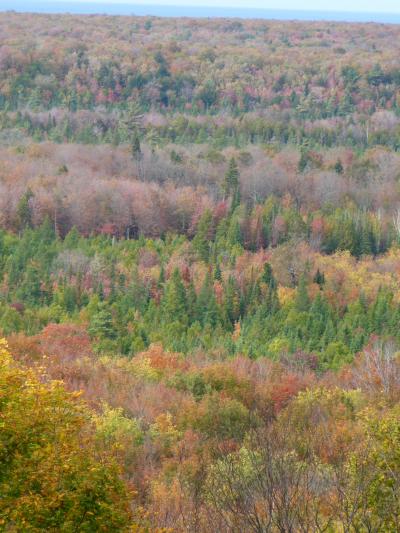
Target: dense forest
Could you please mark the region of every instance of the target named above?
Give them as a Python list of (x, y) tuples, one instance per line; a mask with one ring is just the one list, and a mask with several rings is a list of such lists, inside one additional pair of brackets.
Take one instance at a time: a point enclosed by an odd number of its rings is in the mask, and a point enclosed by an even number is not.
[(0, 532), (258, 533), (397, 533), (400, 529), (400, 26), (393, 25), (249, 20), (16, 14), (0, 12), (0, 375)]

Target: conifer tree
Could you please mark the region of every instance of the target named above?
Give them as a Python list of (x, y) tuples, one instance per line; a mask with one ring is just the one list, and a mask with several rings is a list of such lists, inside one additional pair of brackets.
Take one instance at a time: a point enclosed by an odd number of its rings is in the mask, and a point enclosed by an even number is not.
[(214, 279), (218, 281), (221, 281), (222, 279), (222, 275), (219, 263), (217, 263), (214, 269)]
[(197, 253), (200, 259), (206, 262), (208, 261), (210, 253), (210, 248), (212, 224), (212, 213), (210, 209), (206, 209), (202, 215), (197, 226), (196, 234), (192, 242), (193, 248)]
[(215, 296), (214, 289), (210, 273), (207, 273), (197, 299), (197, 315), (203, 325), (209, 324), (215, 327), (219, 319), (219, 311)]
[(303, 173), (306, 169), (309, 161), (309, 159), (308, 155), (306, 151), (302, 150), (301, 152), (301, 156), (298, 165), (298, 171), (299, 173)]
[(239, 319), (240, 315), (240, 299), (234, 278), (230, 276), (226, 285), (225, 290), (225, 295), (223, 309), (224, 315), (227, 322), (232, 325)]
[(131, 151), (133, 159), (136, 162), (137, 170), (138, 177), (141, 178), (143, 177), (142, 166), (142, 161), (143, 157), (139, 135), (137, 131), (136, 131), (132, 134), (131, 145)]
[(318, 268), (316, 273), (313, 279), (314, 283), (318, 284), (319, 285), (321, 290), (322, 290), (322, 288), (325, 283), (325, 277), (323, 273)]
[(98, 307), (98, 311), (94, 313), (90, 321), (88, 330), (90, 334), (93, 338), (102, 339), (111, 339), (115, 338), (115, 331), (113, 325), (113, 320), (111, 312), (108, 306), (104, 303), (100, 303)]
[(197, 317), (197, 296), (196, 292), (195, 287), (192, 280), (191, 280), (188, 287), (187, 292), (187, 310), (189, 321), (189, 323), (192, 323), (196, 321)]
[(340, 159), (339, 158), (335, 164), (334, 169), (337, 174), (343, 174), (344, 170), (343, 165)]
[(307, 283), (306, 276), (302, 275), (300, 279), (299, 284), (297, 290), (296, 300), (295, 305), (296, 303), (296, 309), (301, 312), (305, 312), (309, 310), (310, 304), (310, 300), (307, 289)]
[(262, 272), (261, 281), (263, 282), (269, 286), (275, 288), (277, 284), (273, 274), (273, 271), (271, 266), (268, 262), (264, 264), (263, 274)]
[(234, 157), (232, 157), (229, 163), (229, 166), (224, 178), (223, 187), (224, 197), (232, 197), (232, 211), (240, 204), (240, 175), (238, 166), (236, 161)]
[(226, 238), (228, 247), (232, 247), (238, 245), (242, 245), (243, 241), (241, 227), (236, 212), (231, 216)]
[(186, 323), (188, 319), (187, 312), (187, 299), (185, 286), (184, 286), (179, 269), (175, 268), (167, 284), (165, 294), (162, 303), (164, 321), (167, 322), (176, 321), (182, 323)]
[(159, 288), (163, 287), (163, 286), (165, 282), (165, 273), (164, 266), (162, 263), (160, 270), (160, 272), (158, 280), (158, 286)]
[(33, 224), (32, 219), (32, 213), (31, 200), (34, 196), (32, 191), (29, 187), (19, 200), (17, 207), (17, 220), (19, 231), (27, 228), (31, 228)]

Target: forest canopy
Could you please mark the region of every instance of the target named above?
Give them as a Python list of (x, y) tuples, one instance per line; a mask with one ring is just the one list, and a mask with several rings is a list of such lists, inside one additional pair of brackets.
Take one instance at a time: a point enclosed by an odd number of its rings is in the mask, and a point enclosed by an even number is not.
[(0, 530), (15, 532), (66, 531), (160, 533), (396, 532), (400, 530), (400, 27), (395, 25), (252, 20), (16, 14), (0, 13), (0, 336), (0, 423)]

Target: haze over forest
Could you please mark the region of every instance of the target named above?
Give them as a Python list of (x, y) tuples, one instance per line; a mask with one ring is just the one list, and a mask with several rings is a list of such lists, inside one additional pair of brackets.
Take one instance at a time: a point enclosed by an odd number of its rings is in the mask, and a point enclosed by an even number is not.
[(357, 22), (370, 22), (400, 24), (400, 13), (396, 7), (384, 9), (384, 5), (379, 6), (364, 4), (362, 8), (349, 10), (347, 5), (336, 4), (333, 9), (331, 5), (327, 10), (322, 3), (316, 7), (312, 8), (303, 3), (299, 6), (289, 8), (284, 4), (278, 9), (272, 9), (261, 4), (257, 7), (249, 7), (242, 3), (226, 5), (215, 3), (203, 5), (200, 1), (196, 4), (184, 2), (145, 3), (147, 2), (136, 3), (120, 1), (114, 2), (86, 0), (87, 1), (75, 0), (68, 1), (58, 0), (52, 2), (45, 0), (36, 1), (28, 0), (3, 0), (0, 11), (7, 11), (49, 13), (96, 14), (174, 17), (203, 17), (207, 18), (224, 17), (252, 19), (289, 20), (299, 20), (314, 21), (319, 20)]

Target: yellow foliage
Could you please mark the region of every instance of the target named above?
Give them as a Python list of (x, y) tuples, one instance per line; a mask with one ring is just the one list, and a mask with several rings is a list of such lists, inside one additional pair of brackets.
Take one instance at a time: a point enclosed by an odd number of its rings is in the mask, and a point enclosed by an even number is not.
[(24, 532), (119, 531), (128, 531), (131, 521), (129, 505), (130, 495), (120, 477), (120, 469), (112, 455), (97, 446), (90, 412), (76, 393), (67, 393), (61, 381), (42, 382), (34, 370), (18, 366), (8, 352), (6, 342), (0, 339), (0, 418), (1, 422), (0, 441), (0, 513), (5, 531)]
[(296, 294), (296, 290), (292, 288), (282, 286), (278, 286), (278, 296), (281, 306), (285, 306), (287, 304), (292, 303), (295, 299)]

